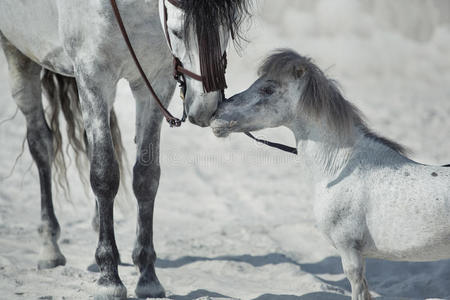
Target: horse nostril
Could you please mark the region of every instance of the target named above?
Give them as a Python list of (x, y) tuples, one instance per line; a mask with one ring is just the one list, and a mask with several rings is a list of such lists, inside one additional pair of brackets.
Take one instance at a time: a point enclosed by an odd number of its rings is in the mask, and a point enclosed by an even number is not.
[(195, 121), (195, 119), (191, 116), (188, 117), (188, 118), (191, 123), (196, 124)]

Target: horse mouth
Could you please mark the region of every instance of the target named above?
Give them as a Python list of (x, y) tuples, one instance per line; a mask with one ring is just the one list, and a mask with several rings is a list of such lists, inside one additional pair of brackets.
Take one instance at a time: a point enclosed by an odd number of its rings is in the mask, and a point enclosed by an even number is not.
[(230, 132), (225, 128), (215, 127), (217, 128), (212, 128), (214, 135), (219, 138), (224, 138), (229, 136)]

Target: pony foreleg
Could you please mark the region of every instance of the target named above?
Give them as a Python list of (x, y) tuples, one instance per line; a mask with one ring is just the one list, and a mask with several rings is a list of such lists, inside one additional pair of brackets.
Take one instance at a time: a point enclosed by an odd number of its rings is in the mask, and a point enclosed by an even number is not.
[[(101, 273), (97, 283), (99, 288), (94, 299), (125, 299), (127, 295), (126, 289), (120, 279), (118, 272), (118, 252), (114, 236), (113, 203), (118, 190), (120, 178), (119, 166), (115, 155), (109, 121), (112, 99), (114, 99), (116, 82), (99, 71), (94, 74), (85, 71), (81, 63), (76, 71), (76, 77), (80, 96), (82, 113), (90, 151), (90, 181), (93, 192), (97, 199), (99, 215), (99, 238), (95, 257)], [(104, 70), (105, 68), (90, 65), (89, 70)]]
[(341, 255), (342, 263), (344, 271), (347, 277), (350, 282), (352, 290), (352, 300), (371, 300), (370, 291), (369, 293), (367, 282), (365, 278), (365, 264), (364, 259), (359, 251), (353, 248), (348, 249), (338, 249)]
[(52, 201), (51, 172), (51, 166), (53, 158), (53, 140), (52, 133), (48, 127), (45, 119), (42, 104), (40, 78), (41, 67), (26, 57), (7, 41), (0, 33), (0, 39), (9, 67), (11, 88), (13, 97), (19, 108), (25, 116), (27, 125), (27, 140), (31, 154), (37, 166), (40, 180), (41, 198), (41, 223), (38, 230), (42, 243), (38, 260), (38, 269), (53, 268), (60, 265), (65, 265), (66, 260), (61, 252), (57, 243), (60, 233), (60, 227), (55, 215)]
[(162, 115), (157, 109), (153, 102), (148, 102), (148, 91), (141, 88), (131, 86), (136, 102), (137, 111), (136, 124), (137, 159), (133, 171), (133, 188), (138, 204), (138, 211), (137, 234), (135, 245), (132, 256), (134, 264), (139, 268), (141, 274), (135, 291), (138, 298), (144, 298), (165, 297), (165, 292), (157, 277), (154, 264), (156, 259), (156, 255), (153, 243), (153, 222), (154, 202), (158, 187), (160, 176), (159, 153)]

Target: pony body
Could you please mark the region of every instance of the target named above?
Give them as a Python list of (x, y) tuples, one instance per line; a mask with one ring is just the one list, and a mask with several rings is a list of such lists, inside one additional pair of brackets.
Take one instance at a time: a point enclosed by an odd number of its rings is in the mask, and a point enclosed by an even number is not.
[(341, 255), (343, 267), (352, 287), (352, 299), (371, 299), (364, 275), (364, 257), (403, 261), (429, 261), (450, 258), (450, 168), (422, 165), (407, 158), (405, 150), (398, 144), (375, 134), (366, 126), (360, 112), (342, 96), (334, 81), (327, 78), (319, 68), (308, 59), (290, 50), (281, 50), (266, 59), (259, 72), (260, 78), (247, 90), (229, 99), (221, 104), (211, 125), (215, 134), (221, 138), (232, 132), (243, 132), (272, 127), (287, 126), (296, 136), (298, 155), (312, 171), (315, 188), (314, 214), (320, 229)]

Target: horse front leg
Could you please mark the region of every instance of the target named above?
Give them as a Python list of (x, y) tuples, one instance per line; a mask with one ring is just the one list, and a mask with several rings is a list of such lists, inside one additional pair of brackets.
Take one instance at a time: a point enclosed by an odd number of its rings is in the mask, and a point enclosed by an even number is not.
[(114, 232), (113, 211), (114, 199), (118, 191), (120, 179), (119, 165), (115, 154), (109, 120), (117, 82), (114, 78), (109, 78), (108, 74), (113, 72), (105, 72), (105, 66), (95, 66), (79, 63), (76, 70), (76, 76), (80, 97), (83, 119), (89, 147), (90, 173), (90, 183), (98, 205), (99, 223), (99, 238), (95, 258), (100, 270), (100, 277), (97, 281), (98, 290), (94, 299), (126, 299), (127, 291), (120, 279), (118, 272), (119, 253), (116, 245)]
[(152, 100), (148, 96), (148, 92), (143, 85), (135, 86), (131, 85), (132, 91), (136, 101), (136, 132), (137, 154), (136, 162), (133, 171), (133, 190), (138, 202), (137, 236), (132, 256), (134, 264), (140, 269), (140, 277), (135, 291), (138, 298), (146, 298), (165, 297), (165, 292), (157, 277), (155, 270), (155, 265), (156, 255), (153, 243), (153, 222), (154, 204), (155, 198), (159, 184), (160, 174), (159, 156), (162, 115)]
[(364, 259), (362, 255), (358, 250), (351, 247), (345, 247), (338, 250), (341, 256), (342, 264), (345, 273), (347, 277), (350, 282), (352, 291), (352, 300), (370, 300), (372, 299), (369, 291), (367, 282), (365, 276), (365, 263)]

